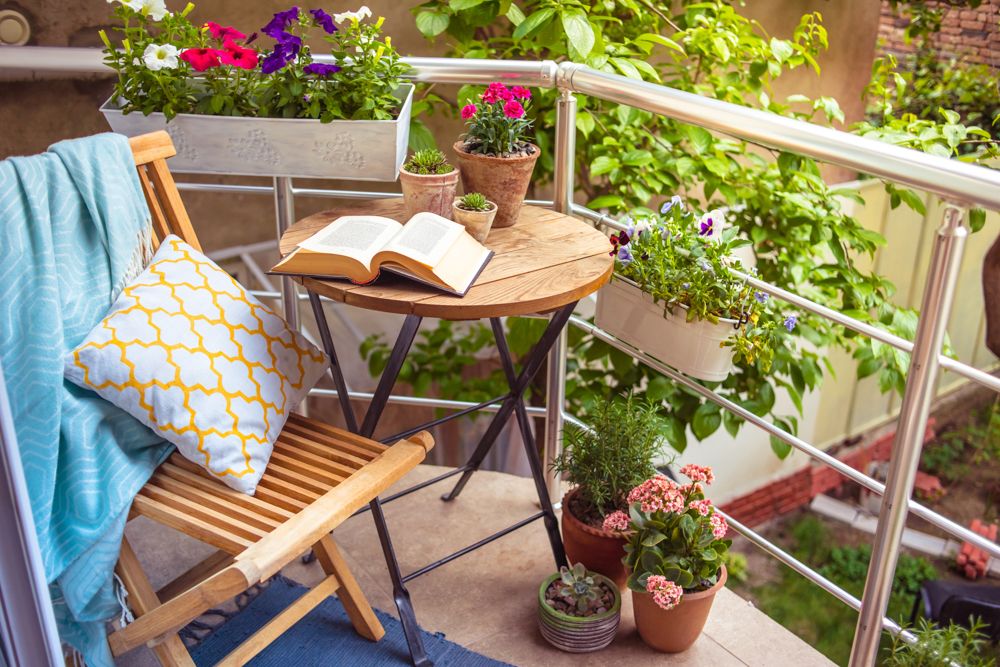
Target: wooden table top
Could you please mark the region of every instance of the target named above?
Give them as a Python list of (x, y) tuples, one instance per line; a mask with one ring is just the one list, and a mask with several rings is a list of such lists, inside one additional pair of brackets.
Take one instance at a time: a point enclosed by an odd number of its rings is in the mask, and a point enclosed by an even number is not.
[[(594, 292), (608, 281), (613, 269), (610, 243), (605, 235), (579, 219), (543, 208), (524, 205), (516, 226), (492, 230), (485, 244), (496, 253), (465, 296), (458, 297), (384, 271), (372, 285), (360, 286), (345, 280), (324, 280), (306, 277), (294, 278), (308, 289), (331, 299), (371, 310), (456, 320), (466, 320), (531, 314), (549, 311), (578, 300)], [(365, 214), (379, 215), (406, 222), (402, 199), (383, 199), (354, 202), (304, 218), (289, 228), (280, 240), (280, 251), (283, 256), (293, 250), (296, 245), (339, 216)]]

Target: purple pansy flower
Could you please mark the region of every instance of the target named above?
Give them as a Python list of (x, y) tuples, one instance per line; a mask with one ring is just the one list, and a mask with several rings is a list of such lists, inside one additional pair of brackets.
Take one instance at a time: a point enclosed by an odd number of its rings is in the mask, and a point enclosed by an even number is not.
[(291, 23), (299, 18), (299, 9), (296, 5), (287, 10), (275, 13), (272, 19), (260, 30), (265, 34), (280, 40), (279, 36)]
[(621, 246), (618, 251), (617, 257), (622, 263), (626, 265), (634, 260), (631, 252), (626, 246)]
[(305, 66), (303, 71), (307, 74), (313, 74), (319, 76), (326, 77), (340, 71), (341, 67), (337, 65), (313, 62)]
[(319, 25), (323, 28), (326, 33), (331, 34), (337, 31), (338, 29), (332, 17), (322, 9), (313, 9), (308, 11), (314, 18)]
[(701, 219), (699, 235), (702, 236), (707, 236), (711, 235), (713, 227), (713, 217), (707, 216)]
[(794, 329), (797, 323), (797, 317), (793, 315), (786, 317), (784, 324), (787, 331), (790, 332)]
[(690, 283), (686, 282), (681, 285), (682, 289), (686, 290), (690, 289)]
[(754, 295), (755, 300), (759, 303), (763, 304), (767, 302), (770, 296), (766, 293), (757, 291)]

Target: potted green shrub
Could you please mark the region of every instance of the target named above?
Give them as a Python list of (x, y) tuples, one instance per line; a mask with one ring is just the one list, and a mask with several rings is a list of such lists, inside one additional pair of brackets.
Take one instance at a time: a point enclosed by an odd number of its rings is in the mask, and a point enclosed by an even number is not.
[(707, 620), (715, 596), (726, 582), (727, 572), (724, 564), (732, 541), (725, 538), (729, 528), (724, 518), (704, 495), (704, 487), (715, 479), (710, 467), (687, 464), (680, 471), (692, 481), (682, 485), (662, 475), (647, 480), (628, 493), (629, 513), (616, 512), (605, 519), (605, 527), (622, 529), (626, 524), (630, 532), (624, 564), (629, 568), (628, 585), (632, 592), (633, 609), (637, 628), (643, 641), (656, 650), (673, 653), (685, 650), (698, 638)]
[(515, 225), (530, 182), (535, 163), (540, 155), (539, 147), (525, 139), (533, 123), (526, 116), (532, 93), (522, 86), (508, 87), (498, 82), (492, 82), (475, 104), (466, 104), (460, 112), (468, 124), (468, 132), (453, 146), (458, 157), (464, 192), (479, 192), (498, 205), (494, 226), (500, 228)]
[(629, 215), (630, 227), (611, 237), (616, 268), (611, 282), (599, 292), (596, 314), (597, 326), (691, 376), (708, 381), (722, 381), (730, 374), (735, 357), (751, 363), (759, 359), (766, 371), (785, 328), (790, 333), (796, 325), (796, 316), (785, 316), (782, 327), (773, 301), (765, 293), (757, 292), (732, 270), (749, 271), (735, 255), (737, 250), (751, 242), (739, 237), (737, 227), (724, 228), (722, 212), (712, 211), (702, 214), (689, 210), (676, 194), (656, 213), (645, 209)]
[(453, 200), (453, 219), (464, 226), (469, 233), (480, 243), (484, 243), (491, 229), (497, 210), (497, 205), (478, 192), (466, 193), (463, 197)]
[(459, 177), (459, 173), (446, 159), (444, 154), (436, 148), (416, 151), (400, 169), (399, 175), (407, 217), (411, 217), (419, 212), (428, 211), (449, 219), (452, 219), (452, 206)]
[(642, 482), (656, 474), (655, 462), (661, 455), (664, 447), (662, 435), (663, 426), (655, 405), (639, 402), (630, 396), (603, 402), (595, 408), (590, 430), (566, 428), (564, 449), (553, 465), (554, 469), (564, 474), (573, 487), (564, 497), (562, 503), (562, 534), (567, 557), (570, 561), (582, 563), (589, 569), (604, 575), (624, 587), (627, 574), (623, 561), (627, 524), (605, 529), (605, 517), (628, 509), (627, 494)]
[(538, 620), (541, 633), (550, 644), (562, 650), (576, 653), (591, 652), (604, 648), (613, 641), (620, 622), (621, 598), (620, 592), (614, 582), (599, 574), (589, 571), (579, 562), (570, 568), (564, 567), (544, 580), (539, 588), (538, 599)]

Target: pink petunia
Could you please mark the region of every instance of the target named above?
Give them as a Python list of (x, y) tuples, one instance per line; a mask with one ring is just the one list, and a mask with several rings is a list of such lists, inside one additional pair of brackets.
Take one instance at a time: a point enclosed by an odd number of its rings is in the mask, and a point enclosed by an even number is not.
[(621, 511), (614, 511), (606, 516), (603, 523), (603, 529), (607, 531), (616, 531), (620, 532), (628, 530), (629, 525), (629, 519), (628, 515)]
[(655, 603), (664, 610), (669, 610), (677, 606), (680, 602), (683, 595), (683, 590), (681, 586), (661, 575), (652, 575), (647, 578), (646, 591), (652, 595)]
[(180, 55), (180, 59), (189, 63), (195, 71), (201, 72), (220, 65), (220, 52), (214, 49), (204, 48), (190, 48), (184, 50)]
[(466, 104), (461, 110), (461, 117), (466, 120), (471, 119), (478, 112), (478, 107), (474, 104)]
[(516, 119), (520, 119), (525, 115), (525, 111), (521, 103), (514, 100), (508, 100), (503, 107), (504, 114), (509, 118)]
[(219, 52), (219, 56), (222, 63), (249, 70), (254, 69), (258, 63), (258, 56), (255, 50), (250, 48), (241, 47), (231, 40), (225, 41), (225, 51)]
[(245, 34), (230, 26), (223, 26), (215, 22), (210, 21), (205, 23), (205, 27), (207, 27), (211, 36), (219, 41), (240, 40), (247, 38)]
[(525, 87), (521, 86), (515, 86), (511, 88), (511, 92), (514, 98), (517, 99), (526, 100), (531, 99), (532, 96), (530, 90)]

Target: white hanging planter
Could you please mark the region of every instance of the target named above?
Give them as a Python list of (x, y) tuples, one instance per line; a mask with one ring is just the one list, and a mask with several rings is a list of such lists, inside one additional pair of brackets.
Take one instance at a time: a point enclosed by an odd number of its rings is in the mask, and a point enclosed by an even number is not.
[(667, 311), (664, 304), (655, 302), (651, 295), (642, 291), (633, 281), (614, 275), (610, 283), (598, 292), (595, 322), (598, 327), (655, 358), (692, 377), (708, 381), (723, 381), (733, 370), (733, 351), (731, 347), (720, 345), (732, 336), (737, 320), (724, 318), (716, 324), (705, 320), (685, 321), (686, 311), (682, 306), (673, 313)]
[(113, 99), (109, 99), (100, 109), (114, 132), (134, 136), (163, 129), (170, 134), (178, 154), (169, 161), (173, 172), (324, 178), (370, 181), (395, 181), (406, 154), (414, 84), (403, 84), (394, 93), (402, 102), (398, 116), (392, 120), (335, 120), (326, 124), (314, 119), (266, 118), (179, 114), (168, 123), (161, 112), (145, 116), (139, 112), (123, 114)]

